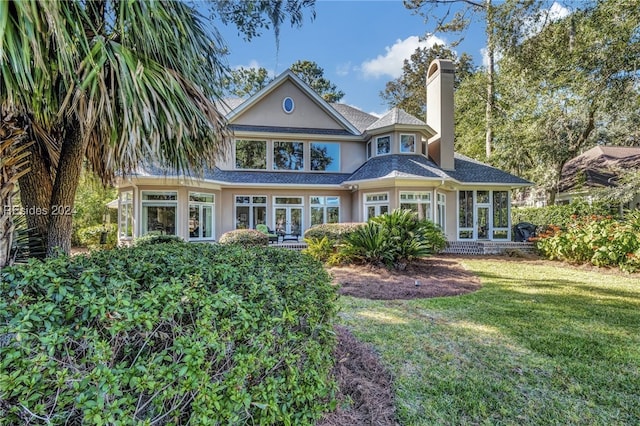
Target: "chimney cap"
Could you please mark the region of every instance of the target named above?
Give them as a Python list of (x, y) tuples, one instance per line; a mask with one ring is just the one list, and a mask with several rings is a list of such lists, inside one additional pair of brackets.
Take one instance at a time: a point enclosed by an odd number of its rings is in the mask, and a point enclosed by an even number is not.
[(427, 75), (427, 79), (431, 78), (435, 74), (439, 71), (443, 73), (452, 73), (455, 71), (455, 67), (454, 63), (450, 60), (446, 59), (434, 59), (429, 66)]

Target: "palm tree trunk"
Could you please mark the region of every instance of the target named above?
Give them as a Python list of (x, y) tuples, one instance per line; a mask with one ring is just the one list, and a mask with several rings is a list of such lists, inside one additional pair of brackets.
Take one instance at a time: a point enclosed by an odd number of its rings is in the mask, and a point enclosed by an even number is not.
[(87, 147), (87, 143), (82, 136), (77, 124), (70, 128), (66, 139), (63, 144), (52, 192), (49, 213), (49, 219), (47, 247), (47, 256), (50, 257), (56, 254), (59, 249), (65, 254), (69, 254), (71, 249), (72, 221), (73, 217), (75, 196), (79, 181), (83, 161)]
[(48, 210), (50, 205), (52, 190), (52, 171), (43, 154), (43, 148), (35, 144), (29, 146), (30, 156), (30, 171), (19, 178), (21, 204), (25, 213), (31, 241), (30, 245), (41, 244), (45, 247), (47, 246), (47, 232), (49, 224)]
[(13, 219), (15, 212), (13, 204), (13, 199), (16, 194), (16, 185), (20, 176), (28, 172), (27, 164), (28, 150), (28, 145), (24, 144), (25, 126), (20, 117), (3, 109), (1, 114), (0, 133), (0, 268), (6, 266), (11, 263), (11, 251), (15, 227)]

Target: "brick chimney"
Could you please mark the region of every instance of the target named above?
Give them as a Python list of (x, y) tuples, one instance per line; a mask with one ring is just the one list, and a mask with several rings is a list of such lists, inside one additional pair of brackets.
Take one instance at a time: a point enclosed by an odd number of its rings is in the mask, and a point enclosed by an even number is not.
[(455, 66), (451, 60), (437, 59), (432, 61), (428, 69), (426, 84), (427, 96), (426, 123), (438, 133), (428, 140), (428, 154), (443, 170), (454, 170), (454, 78)]

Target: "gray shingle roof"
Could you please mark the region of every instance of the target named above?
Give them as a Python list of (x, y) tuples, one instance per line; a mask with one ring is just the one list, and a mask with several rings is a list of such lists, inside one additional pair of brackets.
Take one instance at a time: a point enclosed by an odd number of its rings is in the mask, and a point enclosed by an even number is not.
[(453, 179), (461, 183), (511, 184), (516, 185), (529, 185), (530, 182), (460, 154), (455, 154), (455, 171), (444, 171), (432, 161), (421, 155), (394, 154), (371, 158), (355, 172), (351, 176), (345, 183), (389, 177), (415, 177), (429, 179)]
[(358, 109), (345, 104), (333, 103), (332, 102), (331, 106), (340, 114), (347, 120), (350, 122), (362, 133), (367, 129), (367, 127), (378, 120), (378, 117), (364, 112)]
[(426, 126), (426, 123), (407, 113), (403, 110), (396, 107), (392, 109), (382, 117), (368, 127), (367, 130), (373, 130), (399, 124), (422, 126)]
[[(231, 184), (255, 184), (294, 185), (341, 185), (351, 174), (339, 173), (313, 173), (291, 172), (252, 171), (240, 170), (226, 171), (215, 167), (212, 169), (206, 168), (200, 176), (193, 175), (192, 178), (226, 183)], [(145, 177), (157, 176), (172, 177), (180, 176), (175, 170), (156, 166), (144, 165), (135, 175)]]
[(387, 177), (414, 177), (438, 179), (447, 178), (446, 174), (432, 161), (421, 155), (415, 155), (395, 154), (376, 157), (370, 159), (351, 175), (345, 183), (377, 179)]
[[(431, 160), (421, 155), (394, 154), (371, 158), (352, 174), (344, 173), (324, 173), (271, 171), (221, 170), (216, 167), (212, 169), (205, 169), (202, 176), (192, 176), (197, 178), (230, 184), (295, 185), (338, 185), (383, 178), (453, 179), (463, 184), (496, 184), (531, 185), (528, 181), (460, 154), (455, 154), (455, 171), (444, 171)], [(146, 165), (136, 175), (141, 176), (178, 176), (177, 172), (155, 166)]]
[(526, 185), (531, 185), (531, 182), (491, 166), (470, 158), (461, 154), (455, 153), (454, 162), (455, 171), (446, 171), (447, 175), (456, 180), (462, 183), (488, 183), (503, 184)]

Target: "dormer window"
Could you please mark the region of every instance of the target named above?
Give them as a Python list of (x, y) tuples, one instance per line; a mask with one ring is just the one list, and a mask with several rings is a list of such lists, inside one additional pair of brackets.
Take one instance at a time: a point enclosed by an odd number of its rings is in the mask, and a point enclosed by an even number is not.
[(401, 136), (400, 134), (400, 152), (403, 153), (414, 153), (416, 152), (416, 148), (415, 135), (406, 134), (402, 134)]
[(390, 136), (386, 136), (384, 137), (380, 137), (376, 139), (376, 155), (382, 155), (389, 154), (391, 151), (391, 140)]

